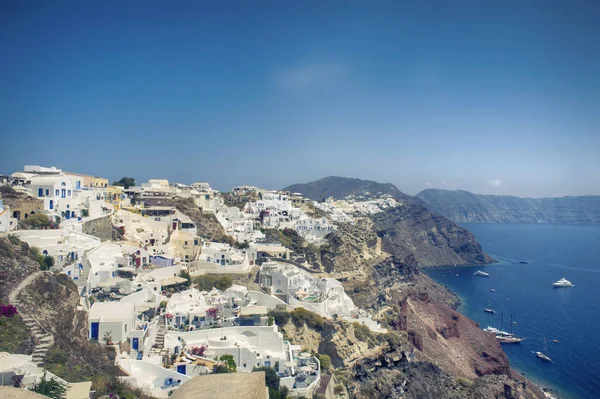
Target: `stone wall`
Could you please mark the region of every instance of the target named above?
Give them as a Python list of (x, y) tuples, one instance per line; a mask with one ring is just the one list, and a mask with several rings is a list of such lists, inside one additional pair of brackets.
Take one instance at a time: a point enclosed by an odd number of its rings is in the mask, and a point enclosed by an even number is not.
[(113, 230), (110, 215), (90, 220), (83, 223), (83, 233), (91, 235), (99, 238), (103, 241), (110, 240), (112, 239), (112, 234)]

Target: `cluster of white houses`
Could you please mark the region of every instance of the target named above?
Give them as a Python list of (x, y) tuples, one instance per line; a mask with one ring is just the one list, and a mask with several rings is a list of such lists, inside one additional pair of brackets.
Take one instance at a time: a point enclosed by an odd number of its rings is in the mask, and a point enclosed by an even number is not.
[[(15, 172), (5, 183), (43, 202), (41, 211), (55, 220), (57, 228), (38, 230), (15, 230), (18, 221), (34, 212), (14, 216), (0, 200), (0, 232), (12, 230), (22, 240), (54, 259), (54, 269), (70, 276), (79, 288), (84, 309), (88, 311), (89, 339), (104, 344), (128, 342), (130, 349), (117, 359), (118, 365), (129, 375), (125, 379), (155, 396), (163, 397), (193, 377), (213, 373), (221, 355), (232, 355), (240, 372), (250, 372), (256, 367), (274, 367), (292, 396), (310, 397), (318, 386), (322, 370), (318, 360), (286, 340), (266, 314), (271, 310), (290, 310), (296, 307), (304, 307), (327, 318), (336, 317), (362, 321), (376, 332), (384, 331), (351, 301), (339, 281), (329, 278), (318, 278), (287, 261), (290, 257), (290, 250), (278, 243), (266, 243), (260, 228), (294, 229), (310, 242), (318, 243), (336, 227), (326, 218), (312, 218), (301, 209), (305, 201), (299, 194), (266, 192), (250, 186), (234, 187), (233, 195), (259, 194), (259, 200), (246, 203), (243, 209), (225, 206), (223, 198), (205, 182), (189, 185), (171, 184), (166, 180), (151, 180), (138, 186), (126, 188), (109, 186), (106, 179), (37, 166), (26, 166), (22, 172)], [(246, 244), (242, 250), (228, 244), (202, 240), (195, 222), (172, 206), (143, 206), (144, 199), (171, 197), (191, 198), (205, 212), (213, 213), (229, 235)], [(192, 276), (208, 273), (245, 275), (259, 267), (258, 281), (261, 291), (254, 291), (240, 285), (234, 285), (225, 290), (200, 291), (192, 287), (184, 272)], [(86, 233), (88, 224), (103, 219), (119, 240), (101, 239)], [(330, 202), (320, 207), (332, 215), (341, 207)], [(376, 202), (362, 207), (374, 209), (388, 204)]]

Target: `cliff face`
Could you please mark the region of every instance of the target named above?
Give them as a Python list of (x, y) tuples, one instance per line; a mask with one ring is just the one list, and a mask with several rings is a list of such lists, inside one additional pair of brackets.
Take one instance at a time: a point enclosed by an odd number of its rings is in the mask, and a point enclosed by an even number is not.
[(412, 256), (420, 266), (473, 265), (490, 263), (494, 260), (484, 253), (480, 245), (468, 231), (442, 216), (433, 214), (418, 200), (403, 193), (393, 185), (362, 180), (337, 177), (328, 177), (314, 182), (289, 186), (285, 190), (301, 193), (307, 197), (316, 200), (332, 197), (339, 199), (349, 198), (368, 199), (380, 197), (386, 195), (394, 197), (400, 204), (379, 213), (366, 216), (352, 227), (340, 223), (338, 231), (328, 237), (328, 245), (321, 248), (321, 253), (317, 260), (327, 271), (339, 277), (345, 272), (359, 272), (364, 269), (365, 264), (373, 264), (387, 253), (402, 261)]
[(479, 195), (460, 190), (454, 191), (434, 189), (426, 189), (415, 196), (422, 201), (427, 208), (458, 223), (551, 223), (574, 224), (600, 224), (600, 196), (590, 196), (547, 198), (522, 198), (511, 196)]
[(412, 256), (416, 259), (420, 266), (463, 265), (472, 265), (490, 263), (494, 260), (487, 255), (471, 233), (447, 219), (431, 213), (419, 204), (407, 204), (388, 209), (384, 212), (372, 215), (375, 230), (378, 236), (382, 239), (384, 251), (402, 259)]

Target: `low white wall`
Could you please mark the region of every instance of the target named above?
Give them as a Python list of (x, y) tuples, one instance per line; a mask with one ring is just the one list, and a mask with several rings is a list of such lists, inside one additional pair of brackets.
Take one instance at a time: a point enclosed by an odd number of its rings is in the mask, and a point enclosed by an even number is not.
[(293, 308), (293, 306), (290, 306), (284, 302), (277, 298), (258, 291), (248, 291), (247, 297), (258, 302), (256, 304), (266, 306), (268, 310), (273, 310), (277, 308), (277, 306), (285, 306), (286, 309)]

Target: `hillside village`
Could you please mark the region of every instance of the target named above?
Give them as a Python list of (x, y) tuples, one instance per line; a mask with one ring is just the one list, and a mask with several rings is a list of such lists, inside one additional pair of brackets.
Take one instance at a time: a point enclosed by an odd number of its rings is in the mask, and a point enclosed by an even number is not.
[[(310, 245), (318, 246), (343, 223), (352, 225), (364, 215), (398, 204), (393, 198), (384, 196), (378, 199), (313, 202), (298, 193), (266, 190), (248, 186), (235, 187), (227, 194), (212, 189), (208, 183), (175, 184), (163, 179), (153, 179), (139, 185), (109, 184), (109, 179), (64, 171), (54, 167), (26, 165), (22, 170), (0, 178), (0, 236), (14, 237), (40, 252), (46, 272), (65, 275), (76, 285), (79, 296), (78, 309), (87, 313), (87, 334), (90, 342), (116, 348), (115, 364), (123, 373), (121, 379), (151, 397), (166, 398), (195, 377), (210, 379), (212, 375), (226, 372), (249, 373), (258, 368), (274, 370), (286, 396), (311, 398), (319, 392), (332, 391), (335, 381), (329, 374), (329, 359), (315, 351), (309, 351), (283, 334), (275, 320), (277, 314), (302, 309), (311, 317), (328, 320), (344, 320), (362, 325), (374, 335), (387, 332), (367, 310), (357, 307), (337, 279), (320, 276), (320, 268), (273, 238), (272, 231), (288, 232), (292, 229)], [(45, 358), (53, 343), (53, 336), (40, 334), (35, 340), (32, 355), (2, 353), (2, 384), (30, 388), (43, 379), (55, 378), (43, 371)], [(213, 241), (202, 232), (196, 213), (208, 219), (225, 233)], [(83, 387), (56, 377), (71, 390), (88, 390), (79, 396), (88, 398), (91, 383)], [(195, 214), (186, 215), (174, 204), (183, 200)], [(11, 304), (22, 315), (19, 299), (13, 296)], [(36, 329), (36, 314), (26, 320)], [(335, 394), (343, 394), (341, 386)]]

